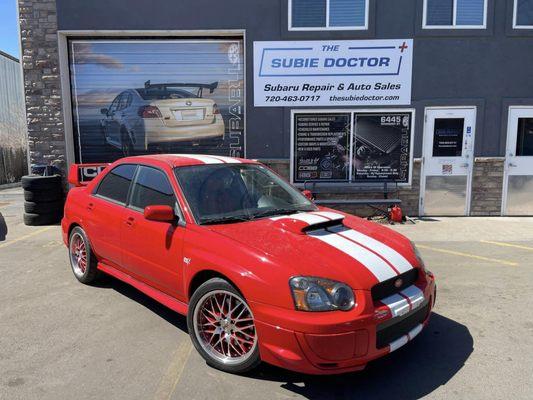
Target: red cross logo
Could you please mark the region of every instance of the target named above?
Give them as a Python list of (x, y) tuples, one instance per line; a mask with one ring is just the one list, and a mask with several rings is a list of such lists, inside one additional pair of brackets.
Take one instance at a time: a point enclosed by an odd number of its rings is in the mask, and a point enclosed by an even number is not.
[(404, 43), (400, 46), (399, 47), (399, 48), (401, 51), (402, 54), (408, 47), (406, 43), (407, 42), (402, 42)]

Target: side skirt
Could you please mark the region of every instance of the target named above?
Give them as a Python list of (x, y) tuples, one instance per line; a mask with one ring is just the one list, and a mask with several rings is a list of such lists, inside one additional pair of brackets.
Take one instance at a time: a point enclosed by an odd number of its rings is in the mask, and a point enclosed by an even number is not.
[(184, 303), (142, 282), (123, 272), (102, 263), (98, 263), (97, 268), (102, 271), (134, 287), (143, 293), (172, 310), (183, 315), (187, 315), (188, 306)]

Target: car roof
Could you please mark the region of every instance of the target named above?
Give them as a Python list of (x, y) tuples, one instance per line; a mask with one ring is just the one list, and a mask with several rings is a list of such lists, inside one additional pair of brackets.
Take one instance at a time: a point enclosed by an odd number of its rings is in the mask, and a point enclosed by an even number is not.
[(257, 164), (258, 162), (254, 160), (214, 155), (196, 154), (156, 154), (154, 155), (148, 155), (129, 157), (121, 159), (119, 163), (145, 163), (150, 164), (151, 162), (164, 163), (174, 167), (211, 164), (234, 164), (238, 163), (249, 164)]

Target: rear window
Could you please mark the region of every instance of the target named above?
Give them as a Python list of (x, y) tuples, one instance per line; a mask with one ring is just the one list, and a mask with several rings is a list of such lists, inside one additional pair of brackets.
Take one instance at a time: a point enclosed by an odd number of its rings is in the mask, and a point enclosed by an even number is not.
[(164, 88), (166, 89), (136, 89), (140, 96), (145, 100), (163, 100), (174, 99), (191, 98), (195, 98), (198, 96), (186, 90)]
[(128, 164), (117, 166), (106, 175), (101, 182), (98, 187), (95, 194), (99, 196), (122, 204), (126, 204), (129, 188), (137, 167), (136, 165)]

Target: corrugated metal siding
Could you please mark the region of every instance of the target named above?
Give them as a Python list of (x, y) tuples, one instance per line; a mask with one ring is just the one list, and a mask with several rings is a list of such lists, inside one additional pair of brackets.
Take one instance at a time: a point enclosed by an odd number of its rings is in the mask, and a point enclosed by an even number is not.
[(24, 101), (20, 63), (13, 60), (0, 54), (0, 147), (25, 147), (26, 139), (25, 105)]
[(19, 181), (21, 176), (27, 172), (26, 153), (26, 142), (27, 132), (21, 68), (18, 62), (0, 53), (0, 184), (9, 183)]

